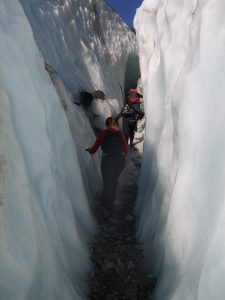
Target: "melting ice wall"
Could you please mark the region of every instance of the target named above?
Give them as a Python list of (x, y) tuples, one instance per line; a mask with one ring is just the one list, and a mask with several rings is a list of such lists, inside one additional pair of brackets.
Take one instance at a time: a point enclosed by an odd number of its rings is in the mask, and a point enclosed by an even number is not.
[[(84, 275), (88, 268), (88, 247), (89, 239), (95, 228), (88, 202), (91, 192), (81, 175), (88, 172), (95, 173), (95, 179), (99, 179), (94, 160), (89, 159), (80, 147), (94, 140), (94, 135), (83, 113), (74, 112), (75, 120), (71, 123), (76, 129), (72, 134), (77, 137), (73, 139), (65, 113), (60, 101), (69, 99), (63, 86), (58, 86), (59, 96), (46, 71), (42, 57), (34, 41), (32, 31), (21, 6), (17, 1), (0, 0), (0, 55), (1, 59), (0, 70), (0, 300), (28, 299), (37, 300), (64, 299), (85, 299)], [(67, 114), (71, 117), (68, 111), (71, 107), (71, 103), (67, 107)]]
[[(85, 299), (84, 277), (88, 268), (88, 253), (89, 239), (95, 228), (89, 206), (100, 183), (99, 156), (91, 157), (83, 150), (94, 141), (94, 136), (83, 109), (73, 104), (71, 93), (78, 93), (80, 89), (92, 90), (98, 88), (115, 97), (122, 100), (119, 82), (122, 87), (126, 85), (124, 72), (136, 66), (137, 50), (132, 32), (102, 1), (20, 1), (29, 18), (33, 32), (19, 1), (0, 0), (0, 176), (0, 300), (26, 299), (31, 300), (60, 300)], [(44, 60), (57, 70), (58, 74), (48, 67), (51, 79), (45, 68)]]
[(44, 57), (45, 61), (53, 67), (59, 74), (68, 91), (77, 96), (80, 90), (86, 90), (90, 92), (97, 89), (103, 90), (108, 98), (115, 98), (122, 101), (123, 96), (120, 87), (135, 85), (139, 75), (139, 66), (137, 52), (137, 46), (134, 33), (130, 29), (114, 11), (102, 0), (40, 0), (36, 1), (30, 0), (19, 0), (21, 3), (27, 15), (33, 30), (35, 39)]
[(147, 128), (145, 135), (144, 158), (141, 176), (139, 201), (137, 211), (140, 217), (139, 236), (146, 246), (146, 255), (149, 265), (159, 277), (159, 284), (155, 299), (186, 300), (224, 300), (225, 254), (224, 223), (225, 217), (225, 139), (223, 133), (225, 129), (225, 55), (225, 4), (223, 0), (207, 1), (159, 1), (145, 0), (136, 15), (135, 22), (140, 50), (140, 61), (144, 90)]

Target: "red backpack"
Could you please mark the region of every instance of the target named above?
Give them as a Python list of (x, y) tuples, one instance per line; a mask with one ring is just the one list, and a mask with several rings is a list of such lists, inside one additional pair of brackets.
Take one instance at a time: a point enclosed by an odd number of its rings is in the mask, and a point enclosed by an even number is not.
[(136, 89), (130, 89), (129, 92), (127, 99), (127, 103), (130, 104), (140, 104), (140, 98), (138, 96)]
[(112, 131), (106, 130), (106, 134), (104, 138), (103, 143), (101, 147), (104, 153), (110, 156), (115, 157), (121, 156), (123, 152), (123, 142), (121, 134), (121, 131)]

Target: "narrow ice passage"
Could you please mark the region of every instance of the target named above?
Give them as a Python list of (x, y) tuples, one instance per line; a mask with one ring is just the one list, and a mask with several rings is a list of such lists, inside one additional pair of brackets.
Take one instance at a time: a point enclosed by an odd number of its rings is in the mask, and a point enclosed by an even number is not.
[[(55, 6), (56, 1), (14, 1), (0, 0), (0, 50), (1, 54), (0, 81), (0, 213), (0, 300), (24, 299), (29, 300), (83, 300), (86, 296), (87, 287), (85, 281), (90, 259), (88, 251), (91, 238), (96, 230), (96, 224), (90, 209), (93, 197), (100, 184), (100, 154), (93, 158), (88, 157), (84, 150), (95, 137), (83, 108), (73, 103), (74, 97), (74, 90), (79, 91), (80, 86), (89, 90), (105, 87), (105, 91), (118, 111), (122, 96), (120, 88), (130, 76), (125, 76), (128, 61), (132, 61), (137, 55), (137, 48), (134, 42), (134, 35), (104, 4), (98, 1), (96, 7), (92, 1), (83, 1), (84, 8), (77, 11), (77, 6), (73, 5), (73, 11), (80, 12), (80, 19), (77, 17), (77, 27), (83, 29), (83, 23), (78, 22), (85, 16), (88, 20), (85, 7), (96, 8), (98, 16), (106, 15), (101, 21), (107, 20), (108, 29), (100, 34), (106, 43), (102, 45), (99, 38), (99, 33), (94, 33), (96, 16), (92, 15), (94, 24), (90, 26), (90, 41), (86, 43), (86, 33), (82, 35), (83, 40), (78, 39), (79, 33), (75, 28), (72, 14), (68, 14), (72, 19), (63, 17), (68, 11), (60, 6)], [(108, 22), (109, 18), (116, 18), (116, 22)], [(106, 46), (114, 39), (113, 47)], [(90, 45), (94, 48), (88, 50), (86, 44)], [(101, 120), (97, 119), (92, 122), (98, 124)], [(55, 10), (60, 11), (59, 15), (55, 14)], [(113, 54), (108, 57), (109, 49)], [(60, 78), (66, 83), (66, 89)], [(64, 29), (55, 30), (57, 26)]]
[[(86, 296), (86, 275), (90, 268), (90, 242), (97, 229), (96, 223), (90, 210), (93, 206), (93, 196), (101, 185), (100, 164), (100, 153), (93, 158), (88, 157), (84, 150), (94, 139), (94, 134), (83, 108), (75, 103), (81, 90), (92, 92), (97, 89), (103, 90), (114, 106), (101, 106), (104, 115), (119, 109), (122, 104), (124, 87), (132, 85), (131, 70), (127, 65), (135, 63), (139, 52), (145, 103), (146, 122), (145, 143), (136, 210), (138, 229), (137, 236), (145, 250), (146, 265), (160, 280), (155, 293), (156, 300), (223, 300), (225, 293), (225, 241), (224, 237), (225, 203), (225, 103), (224, 99), (225, 91), (225, 0), (144, 0), (135, 17), (136, 36), (103, 0), (0, 0), (0, 300), (84, 300)], [(119, 268), (117, 274), (123, 274), (124, 264), (110, 260), (106, 269)], [(132, 214), (123, 227), (118, 220), (119, 229), (128, 227), (133, 233)], [(97, 126), (101, 126), (102, 120), (96, 113), (91, 122)], [(108, 226), (101, 234), (108, 239)], [(47, 66), (53, 69), (50, 80)], [(99, 113), (97, 104), (93, 109)]]
[(102, 220), (102, 208), (100, 203), (96, 204), (96, 209), (94, 213), (99, 222), (99, 232), (95, 237), (90, 249), (90, 253), (92, 264), (92, 268), (88, 276), (89, 288), (88, 299), (95, 300), (105, 299), (132, 300), (136, 299), (143, 300), (149, 299), (154, 289), (156, 282), (156, 278), (146, 270), (144, 260), (143, 249), (136, 239), (136, 222), (134, 214), (134, 210), (138, 189), (138, 180), (142, 157), (137, 148), (131, 148), (129, 151), (125, 168), (120, 177), (116, 200), (114, 204), (111, 217), (106, 221)]

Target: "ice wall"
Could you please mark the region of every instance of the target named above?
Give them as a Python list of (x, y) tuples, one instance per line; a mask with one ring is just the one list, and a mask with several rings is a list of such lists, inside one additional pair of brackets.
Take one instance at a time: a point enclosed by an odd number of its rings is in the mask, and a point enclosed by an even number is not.
[(97, 89), (103, 90), (108, 98), (123, 100), (120, 85), (124, 90), (124, 86), (135, 85), (139, 76), (139, 66), (137, 50), (136, 38), (134, 34), (131, 30), (113, 10), (102, 0), (40, 0), (36, 1), (30, 0), (19, 0), (21, 3), (27, 15), (33, 30), (35, 39), (44, 57), (45, 61), (53, 67), (58, 73), (69, 92), (78, 96), (80, 90), (86, 90), (90, 92)]
[[(95, 188), (83, 180), (81, 175), (85, 173), (95, 174), (94, 183), (99, 177), (99, 172), (96, 172), (96, 161), (85, 154), (83, 149), (93, 141), (94, 135), (90, 128), (84, 114), (75, 110), (76, 105), (68, 104), (68, 96), (62, 84), (58, 85), (58, 95), (45, 68), (43, 59), (34, 41), (32, 31), (21, 6), (18, 1), (0, 0), (0, 156), (0, 300), (26, 299), (39, 300), (77, 300), (85, 298), (84, 276), (88, 268), (88, 248), (90, 236), (96, 228), (90, 212), (88, 201)], [(75, 118), (69, 125), (65, 113), (65, 108), (69, 119), (72, 113)], [(73, 125), (74, 129), (73, 134), (76, 138), (72, 137), (70, 129)], [(63, 105), (67, 102), (67, 108)]]
[(225, 246), (224, 231), (225, 209), (225, 139), (223, 133), (225, 129), (225, 104), (224, 100), (225, 88), (225, 2), (221, 0), (191, 0), (187, 1), (165, 0), (145, 0), (135, 16), (135, 22), (140, 50), (140, 60), (145, 101), (146, 119), (146, 128), (143, 165), (139, 190), (140, 191), (137, 209), (140, 219), (138, 235), (141, 241), (145, 243), (148, 263), (160, 279), (155, 299), (174, 300), (224, 300), (225, 288), (223, 281), (225, 277)]

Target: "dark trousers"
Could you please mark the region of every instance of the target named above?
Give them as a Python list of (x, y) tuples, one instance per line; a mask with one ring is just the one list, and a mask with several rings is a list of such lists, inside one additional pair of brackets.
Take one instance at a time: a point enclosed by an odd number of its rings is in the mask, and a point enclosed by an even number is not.
[(130, 122), (126, 120), (124, 120), (123, 125), (123, 130), (125, 134), (127, 142), (129, 141), (130, 146), (133, 146), (133, 142), (135, 133), (137, 126), (137, 121)]
[(128, 134), (130, 141), (130, 146), (133, 146), (133, 141), (135, 133), (136, 128), (137, 126), (137, 122), (129, 122), (128, 127)]
[(125, 165), (125, 156), (117, 157), (112, 157), (105, 155), (107, 156), (103, 156), (101, 164), (101, 168), (103, 180), (102, 202), (104, 208), (110, 209), (112, 206), (113, 201), (115, 197), (117, 185), (117, 181)]

